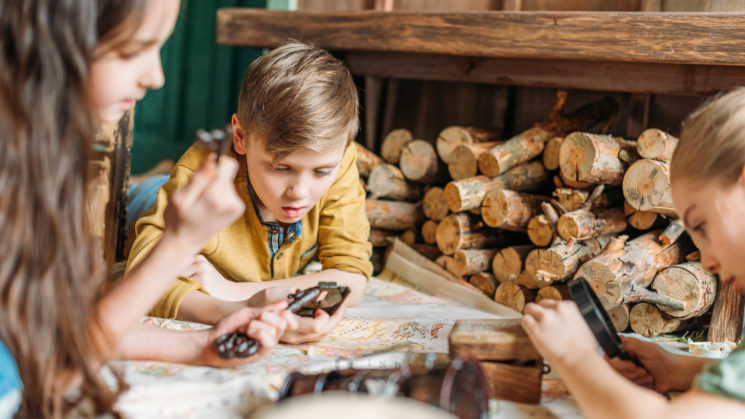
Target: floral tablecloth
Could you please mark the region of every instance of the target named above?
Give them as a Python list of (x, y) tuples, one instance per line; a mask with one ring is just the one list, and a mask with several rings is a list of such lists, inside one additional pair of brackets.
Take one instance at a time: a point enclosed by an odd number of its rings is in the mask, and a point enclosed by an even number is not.
[[(112, 367), (121, 369), (130, 389), (120, 397), (116, 408), (126, 417), (182, 417), (246, 417), (258, 407), (273, 402), (284, 379), (291, 372), (317, 373), (340, 368), (392, 368), (401, 366), (414, 353), (433, 353), (448, 354), (448, 336), (456, 320), (472, 318), (497, 318), (494, 315), (452, 304), (438, 298), (423, 294), (401, 285), (373, 278), (369, 282), (362, 302), (356, 307), (348, 308), (345, 318), (329, 336), (314, 344), (279, 345), (270, 356), (260, 362), (230, 369), (219, 369), (158, 362), (131, 361), (114, 363)], [(534, 406), (500, 401), (494, 405), (493, 417), (569, 418), (580, 417), (578, 410), (561, 383), (554, 375), (544, 376), (542, 403)], [(204, 328), (200, 324), (154, 318), (145, 320), (166, 328), (182, 329)]]

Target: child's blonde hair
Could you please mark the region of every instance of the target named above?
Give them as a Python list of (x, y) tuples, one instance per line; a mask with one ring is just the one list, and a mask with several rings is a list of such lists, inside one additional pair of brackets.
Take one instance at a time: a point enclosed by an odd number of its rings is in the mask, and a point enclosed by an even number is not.
[(247, 132), (247, 137), (253, 137), (264, 143), (265, 151), (278, 160), (298, 149), (308, 149), (316, 151), (324, 151), (334, 148), (341, 140), (347, 145), (354, 139), (358, 130), (358, 96), (351, 74), (345, 66), (325, 50), (296, 41), (290, 41), (254, 61), (245, 74), (240, 92), (237, 115), (239, 121)]
[(684, 178), (718, 182), (723, 185), (731, 185), (741, 177), (745, 161), (745, 88), (738, 88), (725, 94), (715, 97), (694, 111), (686, 120), (671, 162), (671, 179)]

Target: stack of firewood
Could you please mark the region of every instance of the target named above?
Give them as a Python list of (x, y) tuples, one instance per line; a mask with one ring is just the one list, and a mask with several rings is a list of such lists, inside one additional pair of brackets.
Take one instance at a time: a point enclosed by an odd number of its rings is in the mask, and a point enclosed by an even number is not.
[[(565, 282), (577, 276), (587, 279), (609, 312), (618, 330), (631, 329), (648, 336), (681, 330), (694, 324), (713, 304), (717, 283), (715, 277), (702, 269), (693, 247), (672, 207), (668, 165), (677, 140), (665, 132), (650, 128), (635, 141), (603, 134), (618, 109), (614, 101), (606, 99), (582, 107), (568, 117), (561, 112), (566, 93), (560, 91), (557, 103), (547, 120), (505, 141), (498, 141), (496, 133), (482, 128), (451, 126), (441, 132), (435, 144), (414, 138), (407, 129), (390, 131), (382, 143), (380, 157), (358, 145), (358, 167), (368, 193), (366, 211), (371, 224), (371, 239), (378, 264), (391, 237), (398, 237), (460, 279), (471, 284), (496, 301), (521, 311), (528, 302), (549, 298), (568, 299)], [(599, 126), (598, 133), (587, 132)]]

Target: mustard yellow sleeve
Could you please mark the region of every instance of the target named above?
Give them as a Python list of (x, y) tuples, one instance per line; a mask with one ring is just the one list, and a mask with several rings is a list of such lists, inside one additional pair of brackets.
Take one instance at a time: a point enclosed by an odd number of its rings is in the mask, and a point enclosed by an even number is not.
[(365, 193), (359, 181), (359, 175), (356, 163), (357, 154), (355, 146), (349, 146), (346, 151), (336, 180), (327, 193), (321, 210), (319, 224), (319, 259), (324, 269), (337, 269), (349, 272), (362, 274), (369, 279), (373, 269), (370, 259), (372, 251), (371, 245), (368, 241), (370, 226), (365, 213)]
[[(164, 211), (173, 192), (188, 183), (194, 171), (188, 167), (179, 163), (174, 168), (169, 179), (159, 190), (153, 207), (141, 218), (137, 222), (135, 227), (136, 237), (133, 243), (129, 256), (126, 269), (127, 273), (144, 260), (162, 236), (164, 225)], [(186, 277), (181, 277), (173, 282), (168, 290), (151, 310), (151, 315), (166, 318), (175, 318), (177, 314), (180, 303), (189, 292), (202, 289), (200, 284)]]

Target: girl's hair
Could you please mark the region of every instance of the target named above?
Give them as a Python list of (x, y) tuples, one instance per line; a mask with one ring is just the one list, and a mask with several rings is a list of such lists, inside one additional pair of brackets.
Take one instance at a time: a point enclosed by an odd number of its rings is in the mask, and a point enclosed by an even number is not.
[(348, 146), (358, 132), (358, 95), (350, 72), (341, 62), (325, 50), (297, 41), (290, 41), (254, 61), (249, 67), (243, 79), (238, 104), (237, 117), (247, 133), (262, 141), (266, 152), (278, 160), (298, 149), (308, 149), (316, 151), (324, 151), (334, 148), (341, 142)]
[(736, 182), (742, 175), (742, 171), (745, 164), (745, 88), (738, 88), (725, 94), (714, 97), (696, 110), (686, 120), (671, 162), (671, 179), (685, 178), (693, 180), (697, 179), (708, 182), (715, 181), (728, 186)]
[[(24, 385), (20, 416), (61, 417), (82, 400), (90, 402), (96, 412), (109, 411), (117, 394), (106, 385), (100, 373), (105, 353), (112, 351), (97, 337), (103, 331), (94, 306), (101, 295), (105, 269), (100, 252), (91, 235), (87, 189), (88, 165), (98, 124), (89, 103), (89, 68), (96, 53), (112, 42), (135, 30), (140, 19), (135, 11), (143, 11), (145, 0), (36, 0), (30, 1), (0, 0), (0, 92), (0, 268), (0, 338), (12, 352)], [(72, 384), (79, 385), (79, 396), (75, 401), (65, 397)]]

